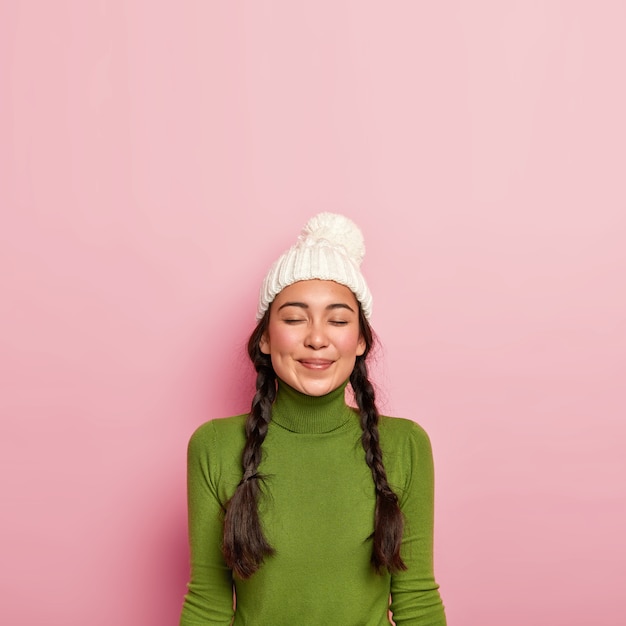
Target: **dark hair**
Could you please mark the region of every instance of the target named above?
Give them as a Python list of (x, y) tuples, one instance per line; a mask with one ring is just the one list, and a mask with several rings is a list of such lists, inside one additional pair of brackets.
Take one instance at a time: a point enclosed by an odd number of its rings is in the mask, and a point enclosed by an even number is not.
[[(274, 554), (274, 550), (264, 536), (258, 513), (258, 505), (263, 479), (257, 470), (261, 461), (261, 448), (271, 420), (271, 410), (276, 394), (276, 375), (272, 366), (270, 356), (260, 352), (260, 342), (269, 325), (269, 309), (255, 328), (248, 341), (248, 353), (257, 373), (256, 390), (246, 424), (246, 441), (242, 455), (243, 476), (226, 507), (222, 551), (227, 564), (239, 578), (247, 579), (258, 570), (265, 558)], [(356, 358), (355, 366), (350, 376), (350, 382), (359, 411), (362, 430), (362, 445), (365, 452), (365, 460), (371, 471), (375, 488), (376, 500), (374, 530), (370, 538), (373, 544), (371, 562), (377, 572), (407, 570), (400, 554), (400, 549), (403, 531), (403, 519), (397, 496), (389, 486), (383, 462), (378, 429), (379, 414), (375, 404), (375, 391), (368, 377), (366, 360), (376, 340), (373, 331), (359, 306), (359, 326), (366, 345), (364, 353)]]

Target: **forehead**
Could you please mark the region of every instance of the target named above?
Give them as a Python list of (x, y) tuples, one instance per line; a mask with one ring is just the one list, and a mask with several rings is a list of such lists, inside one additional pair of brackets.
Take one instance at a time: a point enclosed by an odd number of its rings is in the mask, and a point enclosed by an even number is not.
[(318, 304), (324, 306), (331, 304), (342, 303), (347, 304), (354, 308), (358, 308), (358, 304), (355, 296), (349, 288), (334, 281), (326, 280), (313, 279), (311, 280), (299, 281), (283, 289), (276, 297), (273, 304), (280, 306), (285, 303), (291, 301), (300, 302), (312, 306)]

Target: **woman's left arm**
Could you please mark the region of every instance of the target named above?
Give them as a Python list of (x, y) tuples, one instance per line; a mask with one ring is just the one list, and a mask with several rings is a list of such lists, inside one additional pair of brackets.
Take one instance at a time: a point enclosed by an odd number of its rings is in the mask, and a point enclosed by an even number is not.
[(446, 626), (446, 617), (433, 570), (434, 485), (434, 471), (431, 445), (427, 434), (418, 424), (404, 420), (398, 420), (404, 431), (403, 442), (395, 460), (403, 466), (397, 469), (406, 476), (403, 488), (397, 491), (405, 521), (401, 554), (408, 570), (392, 575), (391, 582), (391, 608), (396, 626)]

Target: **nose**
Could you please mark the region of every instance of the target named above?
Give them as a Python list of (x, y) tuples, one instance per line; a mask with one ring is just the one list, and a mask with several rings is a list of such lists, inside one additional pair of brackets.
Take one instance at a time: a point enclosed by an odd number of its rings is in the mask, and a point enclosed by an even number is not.
[(328, 340), (322, 324), (312, 323), (308, 328), (307, 334), (305, 338), (305, 345), (313, 349), (318, 350), (327, 346), (328, 344)]

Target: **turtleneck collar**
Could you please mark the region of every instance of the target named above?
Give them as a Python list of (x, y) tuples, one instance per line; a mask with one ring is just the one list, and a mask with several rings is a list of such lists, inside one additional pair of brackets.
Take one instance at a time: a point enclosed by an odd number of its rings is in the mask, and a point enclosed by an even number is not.
[(322, 434), (336, 430), (354, 418), (354, 411), (345, 402), (345, 390), (347, 382), (328, 394), (321, 396), (310, 396), (299, 392), (279, 379), (277, 395), (272, 410), (272, 422), (292, 432), (306, 434)]

